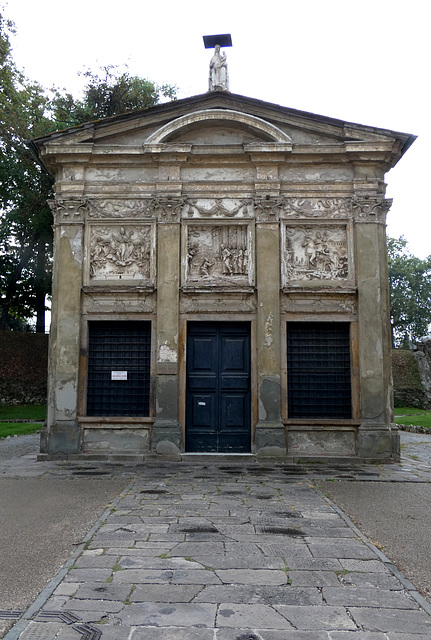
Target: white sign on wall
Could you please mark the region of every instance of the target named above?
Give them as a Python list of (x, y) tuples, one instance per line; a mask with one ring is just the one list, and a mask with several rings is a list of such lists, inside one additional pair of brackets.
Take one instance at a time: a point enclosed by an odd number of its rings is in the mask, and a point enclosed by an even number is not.
[(128, 377), (128, 372), (126, 371), (111, 371), (111, 381), (117, 380), (116, 381), (120, 380), (127, 381)]

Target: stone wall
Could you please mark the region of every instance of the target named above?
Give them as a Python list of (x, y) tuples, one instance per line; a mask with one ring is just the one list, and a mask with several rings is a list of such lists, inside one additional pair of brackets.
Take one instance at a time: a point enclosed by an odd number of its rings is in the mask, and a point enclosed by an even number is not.
[(431, 383), (431, 366), (430, 349), (431, 343), (428, 343), (428, 352), (427, 356), (419, 347), (415, 350), (403, 349), (394, 349), (392, 352), (392, 366), (394, 389), (394, 403), (395, 407), (400, 407), (404, 406), (425, 409), (431, 408), (431, 395), (430, 391)]
[(48, 335), (18, 332), (0, 331), (0, 403), (8, 405), (15, 404), (45, 404), (47, 395)]
[(424, 391), (424, 404), (423, 408), (431, 409), (431, 336), (426, 336), (414, 344), (412, 349), (418, 365), (419, 375)]

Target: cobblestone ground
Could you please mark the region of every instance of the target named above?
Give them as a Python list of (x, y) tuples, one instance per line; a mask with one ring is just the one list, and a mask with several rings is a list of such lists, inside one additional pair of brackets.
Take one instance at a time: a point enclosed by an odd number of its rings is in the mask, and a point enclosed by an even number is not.
[[(105, 515), (49, 598), (6, 636), (30, 640), (72, 640), (80, 638), (110, 640), (378, 640), (417, 640), (431, 637), (431, 618), (421, 606), (428, 607), (413, 587), (311, 484), (309, 474), (296, 465), (284, 465), (277, 468), (228, 464), (215, 466), (172, 464), (144, 468)], [(346, 474), (361, 473), (373, 480), (380, 473), (371, 468), (339, 469), (333, 467), (318, 473)], [(399, 474), (411, 473), (400, 468)]]

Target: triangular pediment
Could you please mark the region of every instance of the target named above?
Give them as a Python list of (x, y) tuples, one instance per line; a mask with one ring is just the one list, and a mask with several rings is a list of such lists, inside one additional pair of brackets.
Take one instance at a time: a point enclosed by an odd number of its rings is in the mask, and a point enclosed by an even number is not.
[(344, 145), (352, 143), (383, 143), (397, 146), (397, 160), (416, 138), (407, 134), (347, 122), (292, 109), (254, 99), (225, 92), (211, 92), (203, 95), (158, 105), (146, 110), (139, 110), (55, 133), (35, 141), (35, 146), (39, 149), (45, 145), (64, 147), (68, 145), (130, 147), (142, 146), (149, 151), (154, 151), (157, 145), (182, 145), (186, 148), (194, 146), (239, 146), (251, 148), (255, 145), (268, 145), (283, 148), (301, 146), (317, 148), (324, 145)]

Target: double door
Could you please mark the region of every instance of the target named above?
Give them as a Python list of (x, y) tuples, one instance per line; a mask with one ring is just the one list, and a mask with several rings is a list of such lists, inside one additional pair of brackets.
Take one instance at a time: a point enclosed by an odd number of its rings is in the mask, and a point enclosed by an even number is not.
[(251, 444), (250, 324), (245, 322), (232, 323), (222, 322), (190, 322), (188, 326), (187, 349), (186, 414), (186, 451), (191, 452), (208, 452), (233, 453), (250, 452)]

